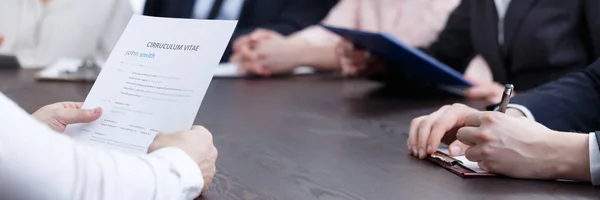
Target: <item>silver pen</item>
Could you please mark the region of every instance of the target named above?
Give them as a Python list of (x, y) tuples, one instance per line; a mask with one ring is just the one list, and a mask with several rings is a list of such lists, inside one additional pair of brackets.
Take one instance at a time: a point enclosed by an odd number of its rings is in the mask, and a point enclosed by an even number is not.
[(514, 86), (511, 84), (506, 84), (499, 107), (498, 111), (504, 113), (505, 113), (511, 97), (514, 89)]

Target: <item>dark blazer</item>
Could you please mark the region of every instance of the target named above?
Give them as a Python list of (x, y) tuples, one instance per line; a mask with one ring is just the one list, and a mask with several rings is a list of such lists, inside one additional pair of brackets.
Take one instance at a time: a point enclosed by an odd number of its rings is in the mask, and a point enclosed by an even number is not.
[(511, 103), (522, 105), (528, 108), (532, 113), (536, 121), (554, 130), (563, 131), (570, 131), (587, 133), (600, 130), (600, 59), (581, 72), (574, 73), (558, 80), (544, 85), (528, 92), (517, 95), (511, 99)]
[[(237, 27), (233, 35), (232, 41), (238, 37), (249, 33), (258, 28), (269, 29), (280, 33), (284, 35), (288, 35), (311, 25), (319, 23), (327, 14), (332, 7), (336, 4), (338, 0), (245, 0), (239, 19)], [(143, 15), (164, 17), (183, 18), (191, 18), (196, 1), (202, 0), (147, 0)], [(227, 60), (232, 53), (230, 42), (222, 60)]]
[[(475, 55), (479, 54), (483, 56), (490, 66), (495, 81), (502, 83), (513, 83), (518, 90), (530, 89), (536, 86), (556, 79), (568, 73), (580, 70), (595, 60), (600, 54), (600, 1), (596, 0), (515, 0), (511, 1), (505, 17), (504, 35), (504, 45), (500, 46), (498, 40), (498, 17), (494, 0), (462, 0), (461, 4), (450, 14), (446, 27), (440, 34), (438, 40), (424, 51), (458, 71), (464, 72), (469, 63)], [(387, 70), (394, 70), (392, 66)], [(396, 74), (402, 73), (398, 70)]]

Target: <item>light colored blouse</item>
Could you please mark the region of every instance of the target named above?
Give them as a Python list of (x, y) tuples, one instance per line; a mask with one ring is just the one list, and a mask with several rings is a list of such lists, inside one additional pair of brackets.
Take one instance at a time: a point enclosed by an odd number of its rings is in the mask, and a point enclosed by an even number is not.
[[(448, 16), (459, 4), (461, 0), (341, 0), (330, 12), (328, 16), (322, 22), (322, 24), (338, 27), (353, 29), (371, 32), (385, 32), (391, 34), (401, 41), (408, 45), (418, 47), (426, 47), (436, 40), (439, 33), (444, 29)], [(341, 41), (340, 37), (318, 26), (311, 26), (291, 36), (291, 38), (303, 40), (310, 45), (327, 46), (332, 46)], [(472, 62), (465, 73), (466, 74), (483, 81), (492, 81), (491, 72), (482, 58), (478, 56)]]
[[(443, 29), (449, 14), (458, 4), (460, 0), (341, 0), (330, 12), (322, 23), (326, 25), (372, 32), (385, 32), (393, 35), (406, 44), (413, 46), (427, 46), (436, 39), (439, 32)], [(336, 44), (341, 38), (317, 26), (312, 26), (294, 35), (300, 37), (310, 43), (317, 45), (327, 45)]]
[(133, 13), (131, 6), (128, 1), (122, 0), (52, 0), (45, 6), (40, 0), (0, 0), (0, 35), (4, 36), (4, 42), (0, 47), (0, 54), (16, 55), (22, 66), (28, 68), (45, 67), (61, 57), (65, 57), (85, 59), (90, 58), (102, 62), (106, 60), (128, 22)]

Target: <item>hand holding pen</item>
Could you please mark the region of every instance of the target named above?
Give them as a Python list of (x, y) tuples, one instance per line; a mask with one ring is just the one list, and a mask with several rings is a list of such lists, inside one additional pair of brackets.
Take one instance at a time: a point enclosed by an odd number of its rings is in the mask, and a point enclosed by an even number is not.
[[(427, 156), (436, 152), (443, 138), (445, 143), (449, 144), (449, 149), (451, 156), (463, 155), (469, 146), (457, 140), (456, 134), (458, 129), (465, 126), (465, 119), (468, 116), (479, 113), (480, 111), (462, 104), (445, 105), (438, 110), (428, 115), (426, 115), (413, 119), (409, 131), (409, 137), (407, 141), (407, 146), (411, 154), (422, 159), (426, 158)], [(502, 100), (498, 111), (505, 113), (514, 89), (512, 85), (508, 84), (505, 87)]]

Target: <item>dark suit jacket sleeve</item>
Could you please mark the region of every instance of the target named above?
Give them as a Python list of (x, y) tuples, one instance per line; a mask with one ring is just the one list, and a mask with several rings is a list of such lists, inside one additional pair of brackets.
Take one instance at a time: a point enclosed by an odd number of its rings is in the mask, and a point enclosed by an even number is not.
[(434, 57), (438, 60), (455, 69), (460, 72), (464, 72), (470, 62), (476, 54), (472, 43), (470, 19), (470, 0), (463, 0), (455, 10), (449, 16), (446, 26), (439, 36), (437, 41), (433, 43), (430, 47), (422, 50)]
[(156, 16), (161, 16), (162, 12), (162, 10), (161, 10), (164, 6), (164, 0), (146, 0), (143, 12), (145, 14), (143, 15)]
[(594, 133), (596, 137), (596, 141), (599, 145), (600, 147), (600, 131), (597, 131)]
[(600, 57), (600, 1), (596, 0), (585, 0), (583, 5), (585, 10), (584, 9), (587, 24), (588, 32), (587, 36), (591, 38), (591, 43), (588, 44), (591, 45), (587, 48), (591, 48), (595, 51), (591, 59), (596, 59), (594, 58)]
[(554, 130), (562, 131), (589, 132), (600, 130), (600, 60), (597, 61), (581, 72), (574, 73), (556, 81), (546, 84), (529, 92), (521, 94), (517, 94), (511, 101), (511, 103), (522, 105), (528, 108), (532, 113), (537, 121), (546, 126)]

